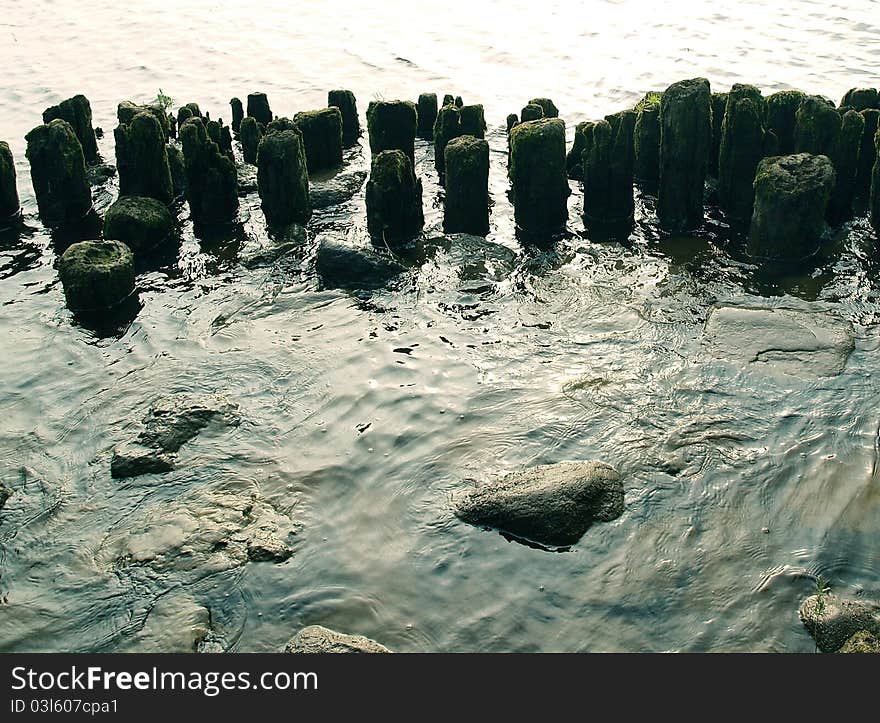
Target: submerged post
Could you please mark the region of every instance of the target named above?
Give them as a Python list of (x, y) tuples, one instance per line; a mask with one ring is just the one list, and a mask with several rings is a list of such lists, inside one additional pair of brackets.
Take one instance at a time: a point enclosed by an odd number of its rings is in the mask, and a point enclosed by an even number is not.
[(87, 164), (96, 162), (98, 158), (98, 151), (96, 138), (92, 123), (92, 110), (88, 100), (84, 95), (79, 94), (45, 110), (42, 115), (44, 123), (48, 123), (55, 119), (61, 119), (67, 121), (73, 129), (82, 147), (84, 158)]
[(19, 214), (20, 204), (17, 188), (14, 160), (9, 146), (6, 142), (0, 141), (0, 223), (4, 223), (9, 219)]
[(154, 114), (147, 112), (140, 112), (126, 124), (120, 124), (114, 131), (119, 181), (120, 195), (145, 196), (155, 198), (163, 203), (170, 203), (174, 195), (164, 136), (160, 125)]
[(339, 109), (342, 119), (343, 130), (342, 131), (344, 146), (350, 146), (356, 143), (361, 134), (357, 105), (355, 96), (352, 91), (336, 89), (328, 92), (328, 107), (335, 107)]
[(419, 95), (417, 106), (418, 124), (418, 138), (429, 141), (433, 140), (433, 129), (438, 113), (438, 101), (436, 93), (424, 93)]
[(368, 231), (375, 239), (382, 240), (390, 246), (399, 246), (412, 239), (421, 232), (424, 222), (422, 204), (422, 183), (415, 175), (408, 155), (397, 148), (376, 153), (372, 159), (370, 177), (366, 186), (366, 204)]
[(760, 90), (752, 85), (734, 84), (728, 95), (722, 124), (718, 170), (718, 191), (719, 205), (730, 220), (739, 222), (751, 220), (754, 195), (754, 180), (758, 163), (764, 155), (765, 135), (763, 121), (765, 114), (765, 104)]
[(516, 222), (525, 232), (552, 233), (564, 228), (568, 217), (567, 200), (570, 193), (566, 172), (565, 133), (564, 121), (555, 117), (520, 123), (510, 133), (511, 147), (510, 175)]
[(368, 130), (370, 148), (373, 155), (389, 150), (400, 150), (408, 156), (411, 165), (415, 166), (414, 151), (414, 144), (417, 127), (417, 111), (415, 106), (411, 101), (374, 101), (369, 104), (367, 112)]
[(635, 111), (627, 110), (607, 117), (593, 124), (585, 130), (585, 146), (583, 154), (584, 220), (588, 229), (604, 236), (627, 237), (632, 228), (634, 210), (633, 187), (633, 133), (636, 117)]
[(489, 204), (488, 187), (489, 165), (489, 147), (487, 141), (468, 135), (462, 135), (450, 141), (445, 150), (446, 184), (446, 192), (444, 210), (444, 230), (448, 233), (466, 233), (481, 236), (487, 235), (489, 230)]
[(268, 224), (276, 226), (286, 226), (292, 223), (305, 224), (311, 216), (307, 160), (302, 132), (296, 129), (269, 132), (260, 142), (257, 158), (258, 176), (258, 189)]

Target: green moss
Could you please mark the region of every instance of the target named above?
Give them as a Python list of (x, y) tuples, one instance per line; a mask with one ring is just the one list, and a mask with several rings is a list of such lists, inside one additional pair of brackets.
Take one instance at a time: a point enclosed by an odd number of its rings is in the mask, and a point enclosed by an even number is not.
[(747, 221), (751, 219), (754, 194), (754, 178), (758, 163), (764, 155), (765, 137), (763, 122), (765, 115), (765, 102), (759, 90), (754, 86), (743, 84), (735, 84), (727, 96), (726, 105), (722, 126), (719, 159), (718, 188), (719, 205), (731, 221)]
[(308, 168), (303, 134), (296, 130), (285, 130), (267, 134), (260, 142), (257, 156), (258, 178), (258, 188), (267, 222), (271, 225), (282, 227), (294, 223), (306, 223), (311, 216), (311, 205), (309, 193)]
[(528, 105), (537, 105), (541, 107), (543, 112), (543, 117), (548, 118), (557, 118), (559, 115), (559, 111), (551, 99), (547, 98), (536, 98), (529, 100)]
[(200, 118), (193, 118), (183, 124), (180, 133), (186, 171), (186, 193), (191, 215), (194, 221), (200, 224), (210, 224), (225, 223), (233, 219), (237, 213), (239, 205), (237, 191), (237, 174), (234, 162), (220, 151), (219, 146), (208, 138), (204, 124)]
[(634, 111), (638, 112), (645, 109), (652, 108), (657, 108), (659, 112), (660, 103), (662, 98), (662, 91), (648, 91), (645, 95), (634, 107)]
[(478, 103), (473, 105), (466, 105), (460, 108), (460, 121), (461, 135), (466, 135), (481, 139), (485, 137), (486, 125), (483, 106)]
[(806, 96), (802, 101), (796, 113), (794, 149), (796, 153), (807, 153), (833, 156), (840, 130), (841, 118), (831, 102), (820, 96)]
[(867, 630), (863, 630), (857, 632), (851, 636), (838, 652), (845, 654), (876, 654), (880, 653), (880, 638), (876, 635)]
[(453, 104), (446, 104), (440, 109), (433, 129), (435, 160), (435, 165), (442, 183), (445, 175), (445, 149), (450, 140), (461, 135), (461, 128), (460, 109)]
[(538, 104), (530, 103), (523, 107), (520, 114), (521, 122), (526, 122), (540, 119), (545, 117), (544, 110), (542, 106)]
[(134, 291), (134, 268), (132, 251), (123, 243), (115, 240), (85, 241), (74, 244), (67, 249), (59, 261), (59, 273), (68, 306), (73, 310), (91, 310), (111, 307), (121, 302)]
[(422, 189), (421, 181), (415, 177), (411, 161), (407, 155), (398, 149), (381, 152), (373, 156), (370, 177), (366, 186), (366, 205), (368, 230), (373, 237), (393, 247), (404, 244), (419, 234), (423, 226)]
[(342, 164), (343, 156), (343, 124), (341, 112), (337, 107), (329, 107), (321, 109), (297, 113), (293, 118), (302, 133), (304, 142), (308, 168), (309, 173), (335, 168)]
[(242, 147), (243, 156), (245, 163), (256, 164), (257, 150), (263, 133), (258, 123), (255, 118), (246, 115), (242, 120), (239, 133)]
[(163, 138), (163, 142), (169, 140), (171, 127), (169, 118), (163, 107), (157, 104), (146, 104), (142, 105), (136, 104), (130, 101), (123, 101), (117, 105), (117, 119), (120, 125), (126, 125), (130, 124), (134, 117), (141, 113), (147, 113), (153, 116), (159, 125)]
[(510, 136), (511, 149), (510, 174), (516, 222), (524, 230), (530, 232), (554, 232), (564, 228), (568, 216), (567, 199), (570, 194), (566, 173), (565, 132), (564, 122), (556, 117), (520, 123), (512, 129)]
[(114, 130), (114, 134), (121, 195), (148, 196), (167, 204), (173, 199), (173, 188), (168, 162), (164, 135), (161, 126), (152, 112), (139, 112), (127, 123), (121, 124)]
[(92, 123), (92, 112), (90, 104), (87, 98), (81, 94), (65, 100), (59, 104), (46, 109), (43, 113), (43, 122), (48, 123), (55, 119), (61, 119), (67, 121), (73, 129), (82, 147), (86, 163), (93, 163), (99, 161), (97, 143)]
[(145, 251), (159, 244), (172, 235), (174, 227), (174, 220), (166, 205), (154, 199), (147, 197), (126, 196), (119, 199), (107, 210), (104, 220), (103, 234), (105, 239), (115, 239), (123, 242), (135, 252)]
[(788, 155), (794, 153), (795, 143), (796, 113), (806, 96), (803, 92), (795, 90), (787, 90), (771, 94), (766, 100), (766, 117), (765, 122), (766, 128), (774, 133), (777, 139), (779, 155)]

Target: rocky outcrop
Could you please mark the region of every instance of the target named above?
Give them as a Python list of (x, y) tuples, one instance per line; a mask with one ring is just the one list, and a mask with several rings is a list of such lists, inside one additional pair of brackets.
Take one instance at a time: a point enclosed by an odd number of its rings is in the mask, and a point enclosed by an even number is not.
[(819, 651), (826, 653), (832, 653), (840, 650), (853, 636), (864, 631), (873, 636), (880, 635), (880, 605), (873, 602), (843, 598), (835, 594), (826, 592), (809, 597), (800, 605), (799, 616), (805, 627), (815, 641)]
[(313, 625), (302, 629), (288, 642), (284, 649), (284, 653), (303, 654), (315, 654), (374, 653), (391, 653), (392, 651), (375, 641), (360, 635), (355, 635), (338, 632), (319, 625)]

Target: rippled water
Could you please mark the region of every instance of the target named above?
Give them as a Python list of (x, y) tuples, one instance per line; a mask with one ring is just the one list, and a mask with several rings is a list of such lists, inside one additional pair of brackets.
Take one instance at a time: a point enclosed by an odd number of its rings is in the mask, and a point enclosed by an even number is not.
[[(137, 632), (157, 601), (182, 594), (210, 610), (215, 637), (224, 649), (277, 650), (302, 625), (316, 623), (365, 634), (401, 651), (813, 650), (795, 611), (821, 574), (839, 591), (880, 594), (876, 538), (880, 514), (875, 468), (880, 394), (876, 235), (861, 218), (835, 235), (818, 267), (780, 280), (761, 279), (716, 220), (693, 239), (665, 239), (656, 228), (650, 198), (638, 198), (637, 227), (628, 244), (594, 243), (583, 234), (580, 191), (574, 183), (568, 236), (551, 243), (524, 246), (516, 238), (506, 188), (504, 117), (536, 95), (553, 97), (572, 135), (574, 122), (630, 106), (644, 93), (685, 77), (707, 76), (717, 91), (743, 80), (771, 91), (792, 86), (838, 99), (849, 86), (879, 85), (880, 49), (876, 2), (690, 2), (676, 10), (648, 0), (609, 2), (388, 2), (358, 6), (338, 0), (296, 5), (200, 2), (0, 2), (3, 71), (0, 133), (15, 153), (28, 232), (0, 239), (0, 409), (0, 471), (14, 494), (0, 514), (0, 650), (138, 650)], [(366, 294), (321, 289), (313, 270), (314, 245), (326, 236), (366, 245), (363, 198), (314, 214), (307, 244), (278, 247), (267, 235), (255, 193), (243, 200), (239, 229), (221, 238), (197, 239), (183, 207), (181, 245), (166, 257), (143, 262), (138, 281), (143, 309), (121, 333), (102, 336), (77, 324), (65, 307), (55, 265), (64, 241), (45, 231), (37, 217), (22, 140), (44, 108), (79, 91), (90, 97), (103, 156), (112, 161), (116, 102), (152, 100), (160, 86), (178, 105), (194, 99), (213, 116), (228, 117), (228, 97), (263, 89), (278, 115), (324, 105), (328, 88), (354, 89), (363, 113), (371, 97), (414, 99), (422, 91), (450, 92), (486, 106), (492, 151), (492, 230), (488, 240), (433, 241), (426, 259), (386, 288)], [(457, 522), (449, 499), (476, 479), (533, 464), (585, 458), (607, 460), (625, 475), (627, 510), (618, 521), (596, 526), (568, 553), (548, 553)], [(190, 569), (178, 559), (161, 571), (113, 559), (113, 543), (132, 535), (175, 536), (174, 523), (157, 523), (180, 497), (218, 488), (259, 496), (300, 524), (293, 557), (284, 564), (252, 563), (226, 570)], [(841, 375), (825, 377), (715, 359), (703, 344), (703, 326), (713, 305), (724, 304), (804, 308), (853, 323), (856, 345)], [(111, 481), (108, 459), (155, 397), (176, 391), (221, 392), (240, 404), (244, 423), (187, 443), (178, 469), (168, 475)], [(419, 142), (416, 161), (425, 184), (426, 238), (438, 237), (443, 214), (429, 146)], [(115, 198), (113, 184), (95, 195), (99, 211)], [(368, 167), (360, 147), (347, 157), (350, 168)]]

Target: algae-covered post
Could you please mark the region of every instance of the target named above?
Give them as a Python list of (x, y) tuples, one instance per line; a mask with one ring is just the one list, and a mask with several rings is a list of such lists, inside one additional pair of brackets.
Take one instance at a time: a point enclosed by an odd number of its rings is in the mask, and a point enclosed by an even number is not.
[(155, 198), (164, 203), (170, 203), (174, 196), (163, 131), (154, 114), (147, 112), (140, 112), (127, 123), (119, 125), (114, 131), (119, 179), (120, 195), (146, 196)]
[(807, 153), (817, 155), (825, 155), (831, 158), (834, 152), (840, 131), (841, 117), (831, 102), (825, 98), (813, 95), (804, 97), (797, 109), (795, 121), (794, 152), (799, 153)]
[(81, 146), (71, 126), (65, 120), (55, 119), (49, 123), (38, 126), (26, 135), (27, 144), (26, 155), (30, 164), (32, 181), (40, 214), (47, 226), (59, 226), (80, 220), (90, 211), (92, 205), (91, 192), (86, 175), (85, 162)]
[(880, 231), (880, 130), (879, 128), (874, 137), (875, 159), (872, 171), (872, 178), (869, 203), (869, 215), (870, 221), (874, 228)]
[(603, 235), (627, 237), (632, 227), (634, 211), (633, 186), (633, 133), (636, 117), (636, 111), (628, 110), (607, 117), (585, 130), (585, 147), (583, 152), (584, 220), (588, 229)]
[(230, 102), (232, 117), (231, 127), (232, 126), (233, 133), (238, 134), (241, 122), (244, 116), (244, 111), (242, 102), (238, 97), (233, 97)]
[(656, 189), (659, 179), (660, 137), (660, 105), (662, 93), (653, 91), (647, 93), (635, 107), (636, 115), (636, 120), (633, 132), (634, 158), (634, 179), (647, 190), (652, 191)]
[(764, 155), (765, 135), (763, 121), (765, 114), (765, 103), (759, 88), (746, 84), (734, 84), (728, 95), (722, 126), (718, 171), (718, 191), (719, 205), (730, 221), (747, 221), (751, 220), (755, 173), (758, 163)]
[(166, 148), (166, 153), (168, 158), (169, 170), (171, 175), (173, 191), (175, 198), (179, 198), (185, 195), (186, 189), (186, 171), (185, 162), (182, 151), (178, 146), (169, 144)]
[(103, 230), (103, 238), (122, 241), (134, 252), (148, 251), (170, 237), (174, 229), (174, 220), (167, 206), (154, 198), (134, 196), (123, 196), (110, 206), (105, 215)]
[(857, 111), (869, 109), (880, 109), (880, 94), (876, 88), (853, 88), (846, 92), (841, 101), (840, 107), (849, 107)]
[(311, 216), (311, 206), (309, 192), (308, 171), (305, 147), (302, 133), (296, 129), (292, 128), (287, 130), (269, 132), (260, 142), (257, 156), (258, 178), (258, 189), (268, 224), (276, 226), (286, 226), (292, 223), (305, 224)]
[(186, 169), (186, 196), (194, 222), (211, 224), (227, 222), (235, 218), (239, 205), (237, 190), (237, 174), (235, 165), (208, 136), (204, 125), (201, 119), (195, 117), (184, 123), (180, 133)]
[(466, 105), (460, 108), (460, 127), (461, 135), (468, 135), (480, 139), (485, 137), (486, 125), (484, 114), (484, 107), (480, 104), (475, 104), (471, 105)]
[(334, 106), (321, 109), (297, 113), (294, 117), (294, 121), (302, 133), (309, 173), (335, 168), (342, 164), (343, 156), (343, 122), (340, 110)]
[(836, 183), (831, 195), (828, 211), (829, 220), (835, 224), (843, 223), (852, 217), (853, 205), (856, 194), (856, 185), (859, 166), (859, 156), (865, 120), (859, 111), (849, 110), (842, 115), (840, 131), (831, 160), (836, 171)]
[(436, 119), (438, 111), (437, 93), (423, 93), (419, 95), (417, 106), (418, 126), (418, 137), (424, 140), (433, 141), (433, 129)]
[(435, 167), (440, 177), (441, 185), (444, 181), (445, 173), (445, 148), (452, 139), (461, 135), (461, 128), (460, 109), (453, 104), (446, 104), (439, 111), (433, 130)]
[(256, 164), (258, 147), (263, 134), (263, 131), (256, 119), (250, 116), (245, 116), (242, 120), (239, 133), (242, 148), (244, 163)]
[(17, 188), (14, 160), (9, 146), (5, 141), (0, 141), (0, 224), (19, 214), (20, 204)]
[(442, 106), (450, 105), (454, 105), (455, 101), (454, 97), (450, 94), (445, 94), (443, 99)]
[(825, 212), (835, 180), (834, 167), (827, 156), (801, 153), (792, 155), (764, 158), (759, 162), (754, 183), (755, 195), (749, 238), (749, 250), (755, 257), (771, 259), (795, 259), (807, 257), (817, 251), (825, 226)]
[(766, 112), (765, 125), (768, 131), (772, 131), (776, 137), (777, 145), (777, 151), (779, 155), (789, 155), (795, 152), (795, 135), (797, 111), (806, 96), (803, 92), (795, 90), (788, 90), (775, 93), (766, 98)]
[(92, 123), (92, 110), (88, 100), (84, 95), (79, 94), (45, 110), (42, 115), (44, 124), (56, 119), (61, 119), (67, 121), (73, 129), (81, 145), (86, 163), (93, 163), (98, 161), (98, 150), (96, 138)]
[(247, 101), (247, 111), (246, 115), (254, 118), (260, 123), (267, 125), (273, 120), (273, 116), (266, 94), (261, 92), (248, 94)]
[(856, 181), (856, 198), (861, 199), (868, 199), (870, 195), (872, 170), (876, 156), (876, 151), (874, 143), (874, 139), (880, 125), (880, 109), (866, 109), (859, 112), (865, 122), (864, 125), (859, 154), (859, 166)]
[(448, 233), (466, 233), (485, 237), (489, 230), (489, 204), (488, 187), (489, 165), (489, 147), (487, 141), (468, 135), (462, 135), (450, 141), (445, 148), (446, 189), (444, 212), (444, 230)]
[(696, 78), (674, 83), (662, 94), (660, 116), (661, 133), (660, 142), (660, 172), (657, 210), (661, 226), (669, 231), (680, 232), (698, 228), (703, 222), (703, 195), (711, 136), (711, 94), (708, 79)]
[(135, 284), (133, 254), (127, 245), (117, 240), (85, 241), (73, 244), (62, 255), (59, 264), (59, 273), (68, 307), (74, 311), (91, 311), (115, 306), (132, 294)]
[(400, 150), (408, 156), (411, 166), (415, 165), (414, 152), (414, 144), (417, 127), (417, 112), (416, 107), (412, 102), (397, 100), (393, 101), (373, 101), (369, 104), (367, 112), (368, 130), (370, 148), (373, 155), (389, 150)]
[(555, 232), (563, 229), (568, 218), (567, 201), (570, 191), (566, 173), (565, 122), (557, 118), (548, 118), (521, 123), (512, 129), (510, 137), (511, 143), (510, 175), (516, 224), (526, 232)]
[(136, 116), (141, 113), (147, 113), (151, 115), (155, 118), (159, 125), (164, 141), (167, 141), (170, 136), (171, 122), (169, 117), (162, 106), (157, 104), (136, 104), (130, 101), (122, 101), (117, 106), (117, 119), (120, 125), (129, 125)]
[(343, 143), (347, 146), (353, 145), (357, 141), (361, 134), (360, 124), (355, 96), (352, 91), (336, 89), (328, 92), (328, 107), (334, 107), (338, 108), (342, 117), (343, 131)]
[(536, 105), (542, 108), (543, 113), (543, 117), (550, 118), (555, 118), (559, 116), (559, 113), (558, 109), (552, 100), (548, 98), (534, 98), (529, 101), (529, 105)]
[(398, 246), (409, 241), (421, 232), (424, 222), (422, 204), (422, 183), (416, 177), (408, 155), (396, 149), (376, 153), (372, 159), (370, 177), (366, 186), (366, 205), (368, 230), (375, 239), (382, 240), (390, 246)]
[(464, 102), (461, 96), (456, 96), (454, 102), (454, 103), (458, 108), (462, 108), (464, 106)]
[(711, 176), (717, 178), (719, 171), (719, 157), (721, 149), (722, 131), (727, 103), (728, 93), (719, 93), (713, 92), (711, 96), (712, 100), (712, 142), (711, 144), (707, 172)]
[(507, 115), (506, 122), (506, 132), (509, 134), (513, 127), (519, 123), (519, 119), (516, 113), (512, 113)]
[(587, 146), (587, 135), (591, 130), (594, 123), (587, 121), (576, 124), (573, 145), (566, 158), (567, 177), (574, 180), (583, 180), (583, 154)]
[(544, 117), (544, 110), (539, 104), (529, 103), (521, 110), (520, 116), (521, 122), (525, 122), (540, 119)]

